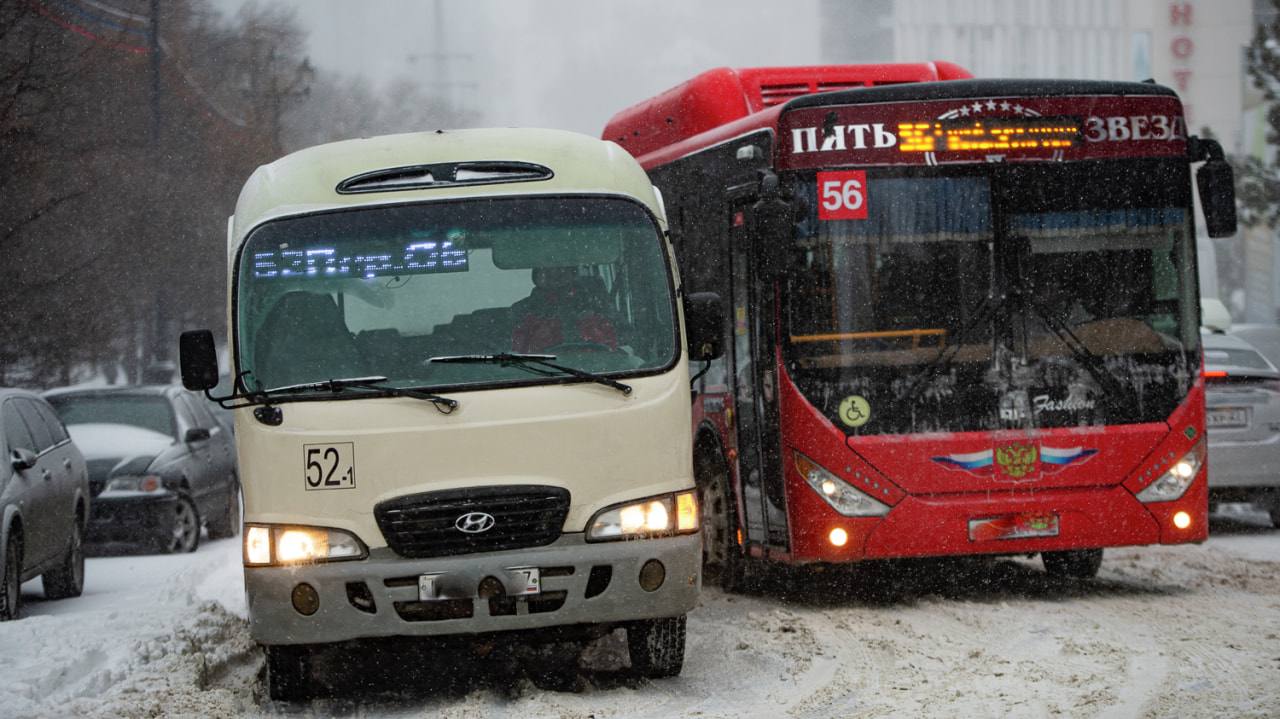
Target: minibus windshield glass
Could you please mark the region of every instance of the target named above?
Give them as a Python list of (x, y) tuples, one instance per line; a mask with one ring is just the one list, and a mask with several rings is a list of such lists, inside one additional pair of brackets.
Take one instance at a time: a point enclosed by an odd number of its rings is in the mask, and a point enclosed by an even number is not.
[(517, 198), (483, 198), (370, 208), (297, 217), (267, 223), (250, 233), (239, 259), (236, 296), (237, 352), (250, 389), (266, 389), (338, 378), (377, 376), (388, 378), (384, 386), (460, 387), (563, 380), (567, 373), (515, 364), (431, 362), (429, 358), (470, 354), (531, 353), (555, 356), (557, 365), (615, 377), (659, 371), (672, 365), (678, 354), (671, 283), (657, 224), (642, 204), (619, 198), (592, 196), (548, 196)]

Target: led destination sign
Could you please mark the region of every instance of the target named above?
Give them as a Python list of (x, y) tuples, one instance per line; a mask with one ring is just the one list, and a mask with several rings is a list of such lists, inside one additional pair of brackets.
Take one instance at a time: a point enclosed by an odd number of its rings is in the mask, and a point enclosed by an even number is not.
[(1002, 97), (797, 107), (779, 117), (777, 163), (780, 169), (817, 169), (843, 166), (924, 165), (982, 162), (1069, 161), (1134, 157), (1186, 157), (1187, 132), (1181, 104), (1176, 97), (1165, 95)]
[(1031, 149), (1059, 149), (1071, 147), (1081, 142), (1082, 135), (1079, 121), (1071, 118), (999, 118), (976, 120), (940, 120), (917, 122), (899, 122), (898, 127), (898, 147), (900, 152), (950, 152)]

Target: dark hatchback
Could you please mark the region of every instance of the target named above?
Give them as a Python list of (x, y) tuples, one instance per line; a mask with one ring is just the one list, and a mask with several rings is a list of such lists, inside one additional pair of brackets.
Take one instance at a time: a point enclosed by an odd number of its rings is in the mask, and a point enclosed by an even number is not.
[(201, 526), (207, 527), (211, 539), (234, 536), (240, 529), (239, 491), (232, 434), (212, 415), (203, 400), (177, 386), (156, 386), (74, 390), (54, 390), (43, 395), (63, 420), (87, 461), (92, 498), (88, 540), (143, 542), (158, 551), (172, 553), (195, 551), (199, 543)]

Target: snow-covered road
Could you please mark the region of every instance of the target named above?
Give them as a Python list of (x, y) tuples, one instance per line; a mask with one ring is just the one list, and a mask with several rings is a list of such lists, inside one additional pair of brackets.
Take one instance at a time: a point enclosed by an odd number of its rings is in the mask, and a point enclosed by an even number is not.
[(1098, 581), (1052, 581), (1035, 560), (925, 562), (783, 579), (759, 596), (728, 596), (711, 587), (690, 619), (686, 670), (678, 679), (650, 682), (629, 679), (622, 669), (623, 644), (617, 636), (604, 638), (586, 654), (576, 692), (550, 690), (527, 678), (541, 666), (539, 657), (477, 660), (444, 681), (438, 655), (418, 649), (344, 657), (325, 669), (343, 694), (300, 707), (267, 702), (260, 682), (261, 657), (244, 628), (237, 542), (205, 543), (194, 556), (106, 556), (89, 560), (84, 597), (45, 603), (38, 580), (24, 586), (24, 617), (0, 626), (0, 716), (228, 716), (249, 715), (670, 717), (999, 716), (1143, 717), (1182, 716), (1280, 717), (1280, 532), (1267, 527), (1264, 515), (1239, 512), (1215, 518), (1212, 540), (1202, 546), (1154, 547), (1109, 551)]

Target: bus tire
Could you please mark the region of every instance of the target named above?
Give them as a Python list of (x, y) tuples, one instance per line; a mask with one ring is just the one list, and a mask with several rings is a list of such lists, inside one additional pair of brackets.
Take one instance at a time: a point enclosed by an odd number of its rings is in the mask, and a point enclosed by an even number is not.
[(665, 678), (679, 675), (682, 669), (686, 638), (686, 616), (637, 621), (628, 626), (627, 633), (629, 655), (633, 672), (640, 676), (648, 678)]
[(275, 645), (265, 647), (266, 657), (266, 677), (269, 696), (272, 700), (294, 702), (308, 700), (313, 692), (311, 677), (311, 647), (303, 645)]
[(1047, 573), (1051, 576), (1078, 579), (1089, 579), (1095, 577), (1099, 572), (1103, 557), (1103, 548), (1075, 550), (1052, 552), (1042, 552), (1041, 556)]
[(240, 496), (240, 487), (238, 482), (233, 478), (227, 489), (227, 496), (224, 502), (226, 508), (223, 514), (215, 518), (211, 518), (205, 522), (210, 539), (223, 539), (237, 536), (240, 532), (241, 527)]
[(696, 456), (695, 479), (703, 512), (703, 576), (715, 582), (726, 592), (741, 592), (749, 590), (752, 584), (746, 557), (737, 541), (738, 527), (736, 507), (730, 485), (728, 468), (717, 451), (703, 449)]

